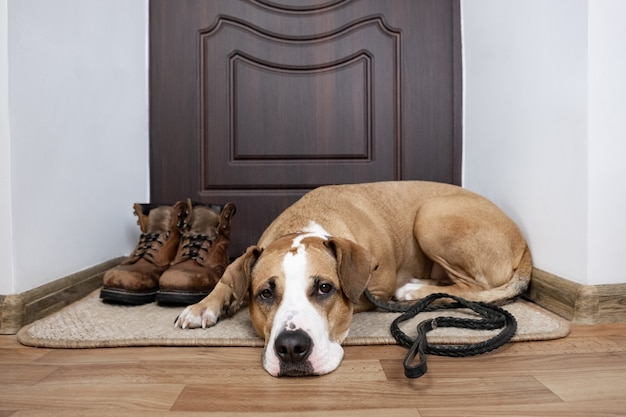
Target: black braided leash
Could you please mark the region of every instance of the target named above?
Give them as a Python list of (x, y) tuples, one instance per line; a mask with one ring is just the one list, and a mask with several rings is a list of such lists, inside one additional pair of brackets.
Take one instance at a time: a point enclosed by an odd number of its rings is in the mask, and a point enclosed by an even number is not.
[[(387, 303), (379, 300), (366, 290), (365, 295), (369, 301), (377, 307), (392, 312), (404, 312), (392, 322), (390, 329), (392, 335), (398, 343), (409, 349), (403, 363), (405, 376), (409, 378), (417, 378), (427, 373), (426, 354), (432, 354), (442, 356), (461, 357), (472, 356), (489, 352), (498, 348), (505, 344), (515, 335), (517, 328), (516, 319), (507, 311), (494, 305), (480, 302), (474, 302), (443, 293), (432, 294), (411, 305), (400, 303)], [(438, 327), (448, 327), (465, 328), (477, 330), (493, 330), (503, 328), (498, 334), (482, 342), (460, 345), (432, 345), (428, 343), (426, 333)], [(421, 312), (453, 308), (467, 308), (479, 314), (484, 319), (475, 319), (452, 317), (437, 317), (431, 320), (425, 320), (417, 325), (417, 337), (413, 340), (399, 329), (399, 323), (411, 319)], [(433, 308), (429, 305), (438, 299), (453, 299), (454, 303), (442, 303)]]

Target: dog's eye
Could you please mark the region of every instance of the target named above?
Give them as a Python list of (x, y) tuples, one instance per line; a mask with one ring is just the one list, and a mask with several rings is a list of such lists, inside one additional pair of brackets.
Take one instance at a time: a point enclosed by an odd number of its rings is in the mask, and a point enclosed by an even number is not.
[(274, 278), (270, 278), (263, 287), (259, 289), (255, 296), (258, 301), (267, 304), (273, 303), (275, 296), (276, 290), (276, 286)]
[(321, 283), (318, 287), (318, 294), (321, 295), (325, 295), (330, 293), (334, 289), (332, 285), (328, 283)]
[(272, 290), (268, 288), (261, 290), (258, 295), (258, 296), (261, 300), (268, 301), (272, 299), (274, 294)]

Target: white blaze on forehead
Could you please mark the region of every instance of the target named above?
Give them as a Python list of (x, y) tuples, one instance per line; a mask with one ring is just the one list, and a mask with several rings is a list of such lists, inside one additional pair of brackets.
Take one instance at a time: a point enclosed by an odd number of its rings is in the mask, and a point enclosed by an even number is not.
[[(302, 314), (302, 303), (306, 303), (305, 309), (309, 309), (316, 311), (310, 303), (307, 296), (310, 284), (308, 270), (308, 259), (304, 244), (302, 244), (302, 240), (309, 237), (318, 237), (327, 240), (328, 234), (320, 225), (311, 220), (308, 225), (302, 231), (292, 242), (292, 246), (293, 250), (288, 252), (284, 257), (282, 265), (285, 276), (285, 292), (283, 296), (283, 304), (280, 308), (281, 310), (293, 308), (295, 305), (297, 313)], [(298, 321), (297, 318), (290, 314), (290, 321)]]
[(279, 310), (297, 308), (301, 308), (303, 302), (310, 304), (307, 297), (309, 282), (307, 270), (308, 269), (307, 260), (307, 254), (304, 246), (301, 242), (301, 236), (298, 236), (294, 241), (292, 246), (293, 250), (288, 252), (283, 259), (282, 265), (285, 276), (285, 287), (283, 297), (283, 302)]

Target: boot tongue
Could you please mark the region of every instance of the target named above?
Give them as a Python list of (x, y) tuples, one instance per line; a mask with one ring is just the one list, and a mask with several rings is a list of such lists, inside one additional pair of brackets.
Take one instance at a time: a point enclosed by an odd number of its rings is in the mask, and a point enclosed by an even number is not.
[(146, 233), (163, 233), (167, 232), (171, 229), (173, 210), (173, 208), (168, 206), (161, 206), (153, 209), (149, 211), (148, 218), (148, 223), (146, 229)]
[(206, 235), (211, 238), (215, 237), (217, 233), (217, 228), (219, 223), (220, 217), (217, 213), (208, 207), (197, 206), (192, 209), (192, 221), (190, 231), (193, 234), (201, 234)]

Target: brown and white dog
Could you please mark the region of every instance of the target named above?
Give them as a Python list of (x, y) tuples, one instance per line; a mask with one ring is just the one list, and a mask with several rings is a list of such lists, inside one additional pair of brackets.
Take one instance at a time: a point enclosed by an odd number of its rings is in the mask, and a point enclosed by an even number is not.
[(336, 370), (343, 357), (342, 341), (347, 336), (353, 313), (373, 308), (363, 295), (365, 288), (380, 299), (417, 300), (438, 291), (476, 301), (503, 303), (513, 299), (525, 290), (530, 280), (532, 265), (530, 251), (518, 227), (493, 203), (474, 193), (454, 185), (417, 181), (401, 181), (320, 187), (308, 193), (278, 216), (264, 232), (259, 241), (229, 266), (213, 291), (202, 301), (185, 309), (174, 324), (182, 329), (212, 326), (224, 315), (232, 314), (248, 301), (252, 323), (259, 335), (264, 338), (263, 366), (273, 376), (321, 375)]

